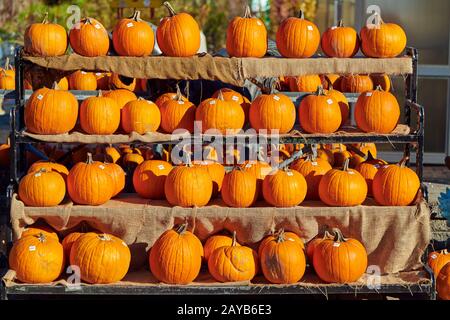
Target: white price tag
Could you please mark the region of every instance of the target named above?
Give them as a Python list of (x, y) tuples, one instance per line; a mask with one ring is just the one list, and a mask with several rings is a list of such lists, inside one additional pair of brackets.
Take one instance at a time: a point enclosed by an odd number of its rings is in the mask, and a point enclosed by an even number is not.
[(313, 31), (315, 29), (313, 27), (309, 25), (308, 27), (307, 25), (307, 29), (310, 31)]
[(84, 75), (88, 73), (84, 71), (81, 71), (81, 75), (82, 74)]
[(105, 169), (105, 166), (101, 165), (99, 165), (99, 168), (103, 170)]
[(102, 76), (102, 73), (96, 72), (98, 73), (95, 73), (96, 76)]
[(183, 105), (184, 103), (184, 101), (178, 101), (179, 106), (180, 105)]
[(276, 95), (275, 94), (273, 98), (275, 99), (273, 100), (279, 101), (280, 99), (280, 97)]
[(356, 173), (352, 171), (348, 171), (348, 174), (353, 175)]
[(334, 242), (333, 245), (333, 247), (340, 247), (340, 243), (338, 242)]
[(96, 24), (95, 27), (97, 29), (101, 29), (101, 26), (98, 24)]
[(158, 165), (158, 169), (161, 170), (165, 169), (164, 165)]
[(39, 172), (34, 175), (36, 177), (40, 177), (41, 176), (41, 172)]
[(234, 95), (232, 96), (232, 100), (238, 102), (239, 101), (239, 97)]
[(261, 21), (259, 19), (257, 22), (257, 25), (262, 26), (263, 25)]
[(42, 100), (43, 99), (43, 95), (39, 94), (37, 97), (38, 100)]
[(251, 168), (252, 166), (253, 165), (249, 163), (245, 165), (245, 168)]
[(328, 99), (327, 102), (329, 105), (333, 104), (333, 100), (332, 99)]
[(432, 254), (431, 257), (433, 260), (437, 258), (437, 255), (436, 254)]
[(288, 177), (289, 176), (293, 176), (293, 173), (291, 172), (287, 172)]
[(331, 26), (331, 30), (333, 30), (337, 29), (337, 26), (333, 26), (332, 28)]
[(211, 105), (215, 105), (216, 103), (216, 101), (214, 100), (212, 100), (208, 103)]
[(318, 166), (318, 164), (319, 163), (315, 162), (310, 163), (313, 165), (311, 166)]
[(135, 25), (131, 22), (129, 22), (126, 26), (129, 28), (134, 26)]
[(36, 251), (36, 246), (29, 246), (29, 251)]
[(372, 96), (372, 92), (367, 92), (366, 95), (367, 97), (371, 97)]

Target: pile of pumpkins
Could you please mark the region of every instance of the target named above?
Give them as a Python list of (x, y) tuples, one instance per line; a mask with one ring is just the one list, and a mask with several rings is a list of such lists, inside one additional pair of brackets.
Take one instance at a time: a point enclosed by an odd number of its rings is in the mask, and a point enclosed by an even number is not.
[(206, 206), (213, 199), (220, 195), (225, 205), (238, 208), (251, 207), (258, 200), (265, 200), (267, 204), (276, 207), (292, 207), (300, 205), (304, 200), (320, 200), (328, 206), (345, 207), (361, 205), (368, 196), (373, 196), (378, 204), (384, 206), (408, 206), (415, 202), (420, 186), (420, 181), (416, 173), (406, 166), (407, 157), (397, 164), (388, 165), (384, 160), (376, 159), (376, 146), (371, 144), (354, 145), (323, 145), (315, 152), (310, 153), (295, 161), (287, 168), (273, 168), (266, 162), (258, 160), (244, 160), (227, 172), (226, 167), (211, 157), (204, 161), (190, 160), (190, 156), (186, 157), (184, 164), (175, 165), (165, 150), (165, 160), (156, 160), (151, 149), (144, 151), (138, 148), (123, 147), (119, 150), (112, 146), (106, 147), (93, 157), (91, 153), (87, 153), (87, 160), (80, 159), (69, 171), (64, 165), (52, 162), (40, 161), (34, 163), (19, 183), (19, 198), (28, 206), (55, 206), (61, 203), (66, 195), (66, 189), (73, 202), (83, 205), (101, 205), (118, 195), (124, 188), (126, 179), (124, 170), (119, 163), (132, 175), (132, 183), (139, 196), (153, 200), (167, 200), (172, 206), (193, 207)]
[[(320, 279), (327, 283), (355, 283), (364, 274), (368, 262), (366, 249), (358, 240), (344, 237), (339, 229), (334, 228), (315, 237), (305, 246), (304, 242), (296, 233), (279, 230), (265, 237), (260, 243), (257, 251), (249, 247), (238, 243), (235, 232), (231, 235), (224, 232), (210, 236), (204, 244), (191, 232), (187, 230), (187, 224), (183, 224), (165, 232), (155, 241), (149, 252), (149, 265), (151, 273), (157, 280), (169, 284), (189, 284), (197, 278), (204, 263), (212, 277), (219, 282), (234, 282), (251, 281), (257, 274), (262, 274), (267, 281), (276, 284), (290, 284), (299, 282), (305, 273), (307, 258)], [(67, 265), (76, 266), (80, 269), (81, 280), (93, 284), (113, 283), (122, 280), (129, 270), (131, 255), (128, 245), (116, 236), (95, 231), (69, 233), (60, 243), (56, 232), (48, 227), (32, 227), (24, 231), (20, 239), (15, 241), (9, 256), (10, 268), (16, 272), (17, 279), (26, 283), (49, 283), (59, 278)]]
[(432, 269), (435, 279), (436, 283), (436, 287), (439, 297), (444, 300), (450, 300), (450, 254), (446, 249), (438, 251), (431, 252), (428, 256), (428, 266)]
[[(329, 57), (350, 58), (357, 54), (359, 47), (365, 56), (376, 58), (388, 58), (395, 57), (402, 53), (407, 43), (407, 38), (403, 29), (397, 24), (383, 22), (380, 16), (378, 25), (366, 25), (361, 31), (359, 37), (355, 29), (344, 26), (341, 22), (325, 31), (322, 37), (315, 24), (305, 19), (302, 11), (299, 17), (289, 17), (282, 22), (276, 34), (276, 44), (281, 56), (288, 58), (309, 58), (316, 53), (320, 45), (325, 55)], [(65, 54), (68, 44), (67, 37), (74, 52), (87, 57), (106, 56), (110, 50), (110, 42), (108, 32), (100, 22), (92, 18), (84, 18), (69, 31), (69, 36), (62, 25), (49, 23), (46, 16), (43, 22), (30, 25), (24, 34), (25, 51), (36, 56), (59, 56)], [(163, 55), (175, 57), (189, 57), (195, 55), (200, 47), (200, 27), (192, 16), (186, 13), (176, 13), (169, 3), (165, 2), (169, 15), (161, 20), (156, 32), (156, 39)], [(233, 57), (248, 57), (261, 58), (267, 54), (268, 42), (267, 30), (262, 20), (252, 16), (250, 8), (247, 6), (243, 17), (236, 17), (228, 24), (226, 47), (229, 55)], [(141, 19), (139, 11), (135, 11), (132, 17), (119, 20), (112, 33), (112, 42), (114, 50), (118, 55), (142, 57), (151, 55), (155, 42), (155, 36), (149, 24)]]
[[(197, 107), (179, 92), (163, 94), (154, 102), (137, 97), (131, 90), (121, 89), (104, 92), (100, 90), (98, 96), (90, 97), (83, 101), (79, 108), (76, 98), (70, 91), (60, 90), (58, 83), (54, 83), (53, 88), (42, 88), (34, 91), (28, 100), (25, 109), (25, 124), (29, 132), (37, 134), (51, 135), (68, 133), (75, 128), (78, 118), (82, 130), (87, 134), (108, 135), (116, 133), (120, 125), (124, 133), (135, 132), (139, 134), (160, 131), (170, 134), (185, 131), (194, 132), (195, 122), (199, 131), (211, 134), (235, 134), (241, 131), (248, 121), (253, 129), (260, 133), (286, 134), (292, 131), (297, 121), (304, 132), (314, 134), (329, 134), (337, 132), (349, 119), (350, 110), (348, 101), (342, 93), (332, 88), (325, 90), (320, 84), (315, 92), (304, 97), (297, 109), (289, 97), (281, 93), (261, 94), (251, 102), (240, 93), (230, 89), (220, 89), (210, 98), (203, 101)], [(355, 107), (355, 121), (360, 130), (368, 133), (389, 134), (396, 128), (400, 117), (400, 107), (394, 95), (379, 88), (361, 93)]]

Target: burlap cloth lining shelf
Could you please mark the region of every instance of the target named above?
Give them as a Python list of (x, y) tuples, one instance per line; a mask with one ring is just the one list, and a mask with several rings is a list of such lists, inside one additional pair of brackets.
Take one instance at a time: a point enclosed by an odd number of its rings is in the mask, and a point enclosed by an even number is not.
[(385, 73), (391, 75), (412, 74), (412, 58), (404, 57), (385, 59), (361, 58), (326, 58), (292, 59), (266, 57), (261, 59), (253, 58), (235, 58), (215, 57), (208, 55), (185, 58), (155, 56), (149, 57), (121, 57), (117, 56), (97, 57), (85, 57), (74, 54), (57, 57), (38, 57), (24, 56), (24, 59), (44, 68), (55, 69), (66, 72), (78, 70), (114, 72), (129, 77), (149, 79), (168, 79), (191, 80), (199, 79), (210, 80), (217, 80), (234, 85), (243, 86), (245, 80), (260, 77), (298, 76), (308, 74), (358, 74)]
[(258, 203), (256, 207), (243, 209), (226, 207), (220, 199), (212, 201), (210, 205), (200, 208), (191, 208), (171, 207), (164, 201), (151, 201), (140, 198), (134, 194), (125, 194), (98, 207), (75, 205), (68, 201), (57, 207), (41, 208), (26, 207), (15, 195), (11, 208), (11, 219), (14, 237), (18, 238), (25, 227), (41, 218), (57, 230), (64, 234), (84, 221), (92, 227), (104, 232), (114, 234), (122, 238), (131, 248), (133, 257), (132, 268), (139, 269), (147, 263), (147, 251), (163, 232), (182, 222), (188, 222), (191, 230), (203, 241), (209, 236), (224, 229), (237, 232), (238, 241), (253, 247), (271, 231), (281, 227), (297, 233), (305, 240), (309, 240), (317, 234), (320, 226), (327, 225), (340, 228), (346, 236), (360, 239), (366, 247), (370, 265), (377, 265), (383, 274), (417, 270), (422, 266), (421, 258), (430, 240), (430, 212), (426, 202), (420, 202), (417, 206), (401, 207), (381, 207), (374, 204), (373, 200), (369, 199), (362, 206), (337, 208), (324, 206), (319, 202), (304, 202), (301, 207), (287, 208), (266, 207), (264, 202)]
[[(90, 135), (79, 132), (74, 132), (65, 134), (53, 135), (40, 135), (24, 131), (22, 132), (22, 136), (33, 138), (39, 141), (61, 143), (70, 142), (74, 142), (90, 144), (97, 143), (109, 143), (114, 144), (135, 142), (156, 143), (160, 143), (173, 141), (177, 141), (183, 138), (187, 138), (191, 135), (187, 134), (167, 134), (156, 132), (149, 132), (142, 135), (135, 132), (128, 134), (100, 135)], [(309, 137), (331, 137), (335, 136), (344, 137), (372, 137), (374, 133), (365, 133), (354, 127), (344, 127), (341, 131), (331, 134), (309, 134), (296, 130), (288, 134), (283, 134), (279, 136), (280, 138), (293, 137), (302, 137), (306, 143)], [(384, 135), (388, 140), (390, 136), (403, 135), (408, 135), (411, 131), (407, 125), (399, 124), (391, 134)], [(235, 137), (246, 136), (245, 134), (241, 135), (236, 135)]]

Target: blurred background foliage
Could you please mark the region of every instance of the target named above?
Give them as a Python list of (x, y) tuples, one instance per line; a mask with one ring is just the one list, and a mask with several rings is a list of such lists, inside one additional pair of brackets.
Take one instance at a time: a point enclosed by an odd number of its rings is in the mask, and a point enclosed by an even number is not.
[[(243, 14), (244, 6), (248, 3), (255, 15), (261, 18), (266, 24), (269, 30), (269, 36), (273, 38), (281, 21), (286, 18), (297, 14), (300, 9), (304, 11), (307, 19), (314, 20), (317, 7), (317, 0), (256, 0), (250, 1), (242, 0), (172, 0), (171, 3), (177, 12), (185, 11), (193, 15), (198, 22), (206, 36), (209, 50), (214, 51), (224, 48), (226, 39), (226, 30), (228, 23), (234, 16)], [(0, 42), (5, 41), (21, 44), (24, 31), (29, 24), (41, 21), (45, 12), (49, 12), (49, 20), (60, 24), (66, 27), (65, 22), (68, 16), (67, 7), (74, 5), (81, 7), (81, 16), (91, 16), (101, 21), (108, 30), (112, 30), (117, 20), (117, 10), (111, 6), (111, 0), (1, 0), (0, 5)], [(142, 18), (157, 25), (160, 19), (167, 14), (165, 7), (155, 8), (152, 20), (149, 9), (142, 9)], [(124, 9), (124, 17), (132, 14), (133, 8)]]

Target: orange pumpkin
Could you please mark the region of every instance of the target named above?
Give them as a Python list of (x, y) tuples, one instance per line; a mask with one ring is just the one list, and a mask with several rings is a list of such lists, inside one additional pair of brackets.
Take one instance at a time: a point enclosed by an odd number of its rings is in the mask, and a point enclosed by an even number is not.
[(252, 173), (245, 171), (239, 167), (237, 167), (231, 171), (226, 173), (222, 183), (221, 194), (223, 200), (228, 206), (233, 207), (241, 207), (239, 208), (249, 207), (255, 202), (258, 196), (256, 186), (256, 177)]
[(111, 98), (102, 96), (102, 92), (100, 90), (97, 97), (90, 97), (83, 101), (80, 107), (80, 123), (81, 127), (86, 133), (91, 134), (105, 135), (112, 134), (118, 129), (120, 122), (120, 109), (116, 101)]
[(265, 277), (269, 282), (277, 284), (289, 284), (298, 282), (304, 275), (306, 268), (306, 260), (303, 248), (293, 241), (289, 241), (283, 231), (276, 235), (276, 237), (267, 242), (262, 249), (260, 255), (262, 271)]
[(307, 243), (306, 248), (306, 255), (310, 263), (312, 264), (313, 260), (314, 253), (316, 248), (319, 243), (326, 239), (332, 239), (334, 238), (328, 231), (326, 226), (325, 230), (317, 235)]
[(103, 204), (110, 200), (115, 191), (114, 186), (114, 181), (104, 164), (92, 160), (92, 154), (88, 152), (86, 163), (78, 162), (69, 172), (67, 182), (68, 192), (71, 198), (75, 203), (94, 206)]
[[(233, 242), (233, 238), (227, 235), (218, 234), (216, 235), (210, 236), (205, 243), (203, 247), (204, 253), (204, 260), (207, 262), (212, 253), (212, 252), (221, 247), (226, 246), (231, 246)], [(236, 240), (235, 244), (236, 246), (240, 246), (240, 245)]]
[(140, 18), (140, 11), (135, 11), (133, 15), (129, 18), (121, 19), (116, 25), (112, 34), (114, 49), (121, 56), (128, 56), (143, 57), (151, 55), (155, 44), (155, 38), (151, 26)]
[(308, 133), (332, 133), (337, 131), (341, 125), (342, 119), (340, 106), (336, 100), (330, 96), (324, 93), (322, 86), (319, 86), (316, 93), (305, 97), (300, 104), (298, 112), (299, 114), (299, 119), (301, 127)]
[(166, 161), (154, 160), (147, 160), (138, 165), (133, 174), (133, 185), (136, 191), (140, 196), (144, 198), (155, 199), (165, 199), (164, 188), (165, 180), (172, 169), (172, 165)]
[(223, 165), (216, 161), (212, 160), (207, 160), (203, 161), (194, 161), (193, 164), (195, 165), (204, 166), (208, 172), (212, 180), (213, 184), (212, 198), (216, 198), (221, 190), (222, 188), (223, 181), (225, 174), (225, 169)]
[(276, 43), (279, 51), (283, 57), (292, 58), (309, 58), (315, 54), (320, 44), (320, 33), (318, 27), (313, 23), (305, 19), (304, 18), (304, 13), (300, 10), (299, 18), (291, 17), (284, 20), (280, 25), (276, 35)]
[(338, 168), (342, 168), (348, 158), (351, 162), (352, 155), (343, 144), (339, 144), (337, 148), (331, 150), (333, 154), (334, 160), (334, 167)]
[(444, 250), (431, 252), (428, 256), (427, 262), (429, 266), (432, 270), (435, 277), (436, 278), (439, 274), (442, 269), (446, 264), (450, 263), (450, 255), (446, 249), (444, 249)]
[(317, 158), (312, 155), (308, 155), (306, 158), (302, 158), (297, 160), (292, 163), (291, 168), (292, 169), (297, 171), (304, 176), (307, 184), (307, 190), (306, 199), (313, 200), (318, 200), (319, 198), (318, 190), (320, 182), (324, 174), (331, 170), (332, 168), (328, 161), (323, 159)]
[(258, 18), (252, 16), (250, 7), (246, 6), (244, 17), (235, 17), (230, 23), (227, 30), (227, 36), (226, 45), (227, 51), (230, 57), (251, 57), (260, 58), (266, 55), (267, 49), (267, 31), (263, 22)]
[(291, 207), (299, 205), (305, 199), (307, 191), (307, 184), (305, 179), (301, 174), (294, 170), (285, 169), (283, 170), (277, 170), (275, 173), (267, 175), (263, 181), (262, 188), (264, 199), (273, 206), (278, 207)]
[(401, 54), (405, 48), (407, 43), (407, 38), (405, 32), (399, 25), (392, 23), (384, 23), (379, 16), (380, 21), (379, 25), (367, 25), (363, 27), (360, 33), (361, 37), (361, 47), (362, 51), (367, 57), (378, 58), (392, 58)]
[(85, 233), (79, 232), (73, 232), (64, 237), (62, 244), (64, 252), (65, 259), (70, 262), (70, 252), (74, 243)]
[(113, 90), (104, 93), (104, 96), (112, 99), (115, 100), (120, 108), (121, 109), (129, 102), (133, 101), (138, 99), (136, 95), (132, 91), (125, 89), (115, 89), (117, 90)]
[(359, 39), (356, 30), (350, 27), (345, 27), (342, 20), (340, 20), (338, 26), (334, 26), (328, 29), (323, 33), (321, 43), (322, 51), (329, 57), (346, 58), (350, 58), (354, 56), (358, 52), (359, 48)]
[(49, 161), (37, 161), (30, 166), (28, 170), (28, 173), (38, 172), (41, 169), (46, 169), (46, 171), (53, 171), (58, 173), (62, 176), (65, 181), (69, 172), (67, 168), (63, 165), (55, 162)]
[(123, 165), (129, 168), (133, 169), (145, 161), (144, 157), (142, 155), (138, 149), (134, 149), (132, 153), (127, 153), (123, 155), (122, 160)]
[[(188, 102), (188, 100), (185, 96), (181, 95), (181, 91), (180, 94), (180, 96), (178, 92), (176, 93), (165, 93), (160, 96), (155, 102), (156, 106), (157, 105), (160, 109), (164, 103), (168, 101), (177, 99), (178, 97), (179, 96), (184, 102)], [(179, 92), (179, 89), (178, 90)]]
[(316, 92), (318, 88), (318, 87), (322, 85), (322, 82), (319, 76), (320, 75), (302, 75), (304, 76), (294, 77), (290, 77), (288, 78), (289, 86), (289, 90), (292, 92)]
[(372, 88), (376, 89), (379, 85), (381, 87), (383, 91), (387, 91), (387, 92), (391, 91), (392, 84), (389, 76), (385, 74), (371, 74), (370, 77), (372, 80), (374, 87)]
[(38, 207), (50, 207), (59, 205), (65, 197), (66, 189), (64, 178), (59, 173), (52, 171), (48, 171), (44, 168), (42, 168), (38, 171), (29, 173), (20, 180), (18, 191), (19, 197), (27, 206)]
[(186, 13), (177, 13), (168, 2), (164, 2), (164, 6), (169, 10), (169, 16), (162, 19), (157, 29), (157, 41), (160, 48), (164, 55), (174, 57), (187, 57), (195, 55), (198, 51), (200, 47), (200, 30), (198, 24), (192, 16)]
[(200, 271), (203, 254), (203, 249), (200, 240), (194, 234), (187, 230), (187, 225), (183, 224), (175, 230), (169, 230), (163, 233), (156, 241), (151, 249), (149, 257), (150, 268), (153, 275), (160, 281), (170, 284), (187, 284), (193, 281), (198, 275)]
[(390, 165), (380, 168), (374, 177), (372, 186), (375, 200), (381, 205), (386, 206), (408, 206), (412, 204), (420, 188), (420, 181), (416, 173), (410, 168), (406, 167), (407, 157), (405, 157), (397, 164)]
[(0, 145), (0, 167), (3, 168), (9, 167), (10, 163), (9, 158), (10, 160), (10, 146), (9, 141), (8, 139), (8, 143)]
[(140, 97), (138, 100), (130, 101), (122, 108), (121, 113), (121, 123), (123, 130), (127, 133), (136, 132), (140, 134), (144, 134), (148, 132), (155, 132), (159, 128), (161, 121), (161, 113), (157, 105), (150, 101), (144, 99)]
[(39, 134), (50, 135), (67, 133), (75, 127), (78, 116), (78, 102), (74, 95), (67, 91), (59, 90), (58, 86), (55, 82), (52, 89), (44, 88), (34, 91), (28, 100), (25, 108), (24, 115), (25, 124), (28, 131)]
[(0, 73), (0, 90), (15, 90), (15, 80), (14, 76), (8, 75), (5, 70), (1, 70)]
[(114, 189), (112, 196), (113, 197), (117, 196), (125, 187), (125, 182), (126, 178), (125, 175), (125, 171), (118, 164), (112, 163), (104, 162), (105, 169), (109, 174), (111, 177), (113, 181), (113, 191)]
[(195, 116), (196, 110), (195, 105), (188, 101), (183, 100), (181, 93), (174, 98), (175, 99), (168, 100), (162, 104), (159, 108), (161, 115), (161, 126), (164, 131), (168, 133), (172, 133), (178, 129), (183, 129), (188, 131), (192, 133), (194, 130), (194, 126)]
[(320, 159), (327, 161), (332, 166), (334, 166), (334, 155), (331, 150), (325, 149), (318, 149), (317, 152), (317, 158)]
[(396, 127), (400, 117), (400, 107), (396, 98), (389, 92), (380, 91), (380, 86), (376, 90), (370, 91), (360, 95), (355, 106), (355, 118), (357, 126), (364, 132), (386, 134), (391, 133)]
[(247, 123), (249, 118), (249, 111), (251, 104), (251, 103), (248, 98), (238, 92), (235, 91), (231, 89), (225, 88), (224, 88), (217, 91), (213, 94), (213, 98), (218, 98), (221, 93), (222, 95), (224, 100), (227, 101), (232, 101), (236, 102), (241, 105), (244, 111), (245, 117), (245, 122), (243, 123)]
[(340, 83), (340, 88), (342, 92), (353, 93), (361, 93), (373, 90), (373, 86), (374, 86), (371, 78), (367, 75), (346, 75), (341, 78)]
[(125, 89), (131, 91), (135, 91), (136, 87), (136, 79), (134, 78), (130, 78), (113, 72), (109, 78), (109, 87), (114, 90), (119, 89)]
[(260, 258), (261, 257), (264, 246), (268, 243), (272, 241), (276, 241), (278, 235), (282, 233), (283, 233), (284, 240), (292, 242), (298, 244), (302, 251), (305, 247), (305, 245), (303, 241), (296, 233), (292, 232), (286, 231), (282, 228), (281, 228), (272, 234), (264, 238), (260, 243), (258, 247), (258, 251), (257, 254)]
[(290, 98), (282, 94), (262, 94), (255, 99), (251, 104), (249, 116), (251, 126), (256, 130), (260, 132), (266, 130), (268, 134), (278, 130), (278, 133), (283, 134), (290, 132), (295, 124), (296, 116), (296, 112), (295, 107)]
[(97, 89), (97, 79), (94, 73), (90, 72), (87, 72), (79, 70), (71, 74), (68, 78), (69, 84), (69, 88), (72, 90), (76, 90), (93, 91)]
[(326, 95), (329, 96), (335, 100), (338, 104), (340, 108), (342, 121), (340, 126), (344, 125), (348, 122), (350, 114), (350, 108), (348, 100), (345, 95), (341, 92), (334, 89), (332, 85), (330, 85), (328, 91), (326, 91)]
[(314, 251), (313, 258), (313, 265), (316, 272), (320, 279), (329, 283), (350, 283), (355, 282), (363, 275), (366, 270), (368, 261), (366, 249), (364, 247), (358, 240), (351, 238), (345, 239), (340, 230), (335, 228), (333, 229), (334, 239), (324, 239), (318, 243)]
[(14, 243), (9, 256), (9, 267), (16, 272), (17, 279), (26, 283), (49, 283), (57, 279), (60, 275), (64, 268), (64, 257), (63, 248), (58, 240), (40, 233), (40, 234), (23, 237)]
[(450, 300), (450, 263), (447, 263), (441, 270), (436, 280), (436, 287), (438, 294), (439, 298), (443, 300)]
[(350, 151), (352, 155), (350, 162), (350, 166), (351, 168), (355, 168), (361, 163), (365, 161), (369, 152), (373, 155), (372, 156), (376, 158), (377, 154), (377, 149), (375, 144), (373, 143), (362, 143), (360, 144), (356, 144), (356, 148), (364, 155), (359, 154), (354, 150), (350, 150)]
[(111, 163), (117, 163), (121, 156), (120, 152), (114, 147), (111, 145), (110, 145), (104, 149), (104, 152), (106, 161), (110, 162)]
[(380, 168), (388, 164), (387, 163), (387, 162), (383, 160), (379, 159), (375, 159), (372, 155), (373, 154), (369, 151), (365, 161), (357, 165), (355, 169), (365, 178), (368, 188), (368, 195), (372, 196), (373, 194), (373, 185), (372, 187), (374, 177)]
[(59, 56), (64, 55), (67, 49), (67, 34), (65, 29), (61, 25), (50, 23), (48, 21), (48, 13), (46, 13), (42, 23), (34, 23), (27, 27), (24, 36), (24, 51), (34, 56), (42, 56), (46, 57), (51, 56)]
[(337, 169), (333, 169), (327, 172), (322, 178), (319, 185), (319, 194), (321, 201), (330, 206), (337, 206), (341, 207), (350, 206), (356, 206), (362, 204), (366, 198), (367, 194), (367, 185), (365, 179), (360, 173), (353, 169), (349, 169), (349, 159), (347, 159), (342, 170)]
[(208, 260), (208, 269), (211, 275), (219, 282), (228, 282), (249, 281), (256, 275), (256, 265), (253, 251), (251, 248), (244, 246), (236, 245), (236, 234), (234, 231), (233, 236), (233, 240), (231, 246), (223, 246), (216, 249), (212, 252)]
[(122, 280), (128, 271), (131, 259), (131, 255), (130, 250), (127, 244), (119, 238), (112, 235), (90, 232), (84, 234), (77, 240), (73, 243), (70, 254), (70, 263), (79, 267), (82, 280), (92, 284), (105, 284), (114, 283)]
[(259, 199), (263, 199), (262, 191), (262, 187), (263, 181), (268, 174), (272, 171), (272, 167), (267, 163), (263, 161), (253, 161), (247, 160), (240, 166), (246, 171), (251, 173), (256, 177), (257, 181), (257, 191), (256, 191), (259, 196), (258, 197)]
[[(111, 75), (111, 73), (101, 73), (97, 72), (95, 74), (97, 81), (97, 89), (100, 90), (108, 90), (109, 88), (109, 79)], [(106, 93), (105, 94), (106, 96)]]
[(202, 127), (202, 132), (204, 133), (209, 130), (212, 131), (217, 131), (223, 134), (234, 134), (240, 131), (244, 125), (245, 117), (243, 109), (236, 101), (225, 101), (222, 95), (220, 93), (218, 98), (205, 99), (197, 108), (195, 117), (196, 121), (201, 121)]
[(322, 85), (324, 88), (328, 90), (332, 87), (336, 90), (341, 91), (340, 84), (341, 78), (342, 77), (337, 74), (326, 74), (319, 76), (321, 77)]
[(108, 32), (100, 22), (92, 18), (86, 17), (79, 22), (69, 31), (69, 39), (72, 49), (79, 55), (91, 57), (102, 56), (106, 56), (109, 50), (109, 39)]
[(210, 176), (205, 168), (201, 166), (193, 166), (191, 163), (186, 166), (178, 166), (171, 170), (166, 179), (164, 185), (166, 198), (170, 204), (175, 206), (190, 207), (196, 206), (199, 207), (207, 205), (212, 195), (213, 184)]

